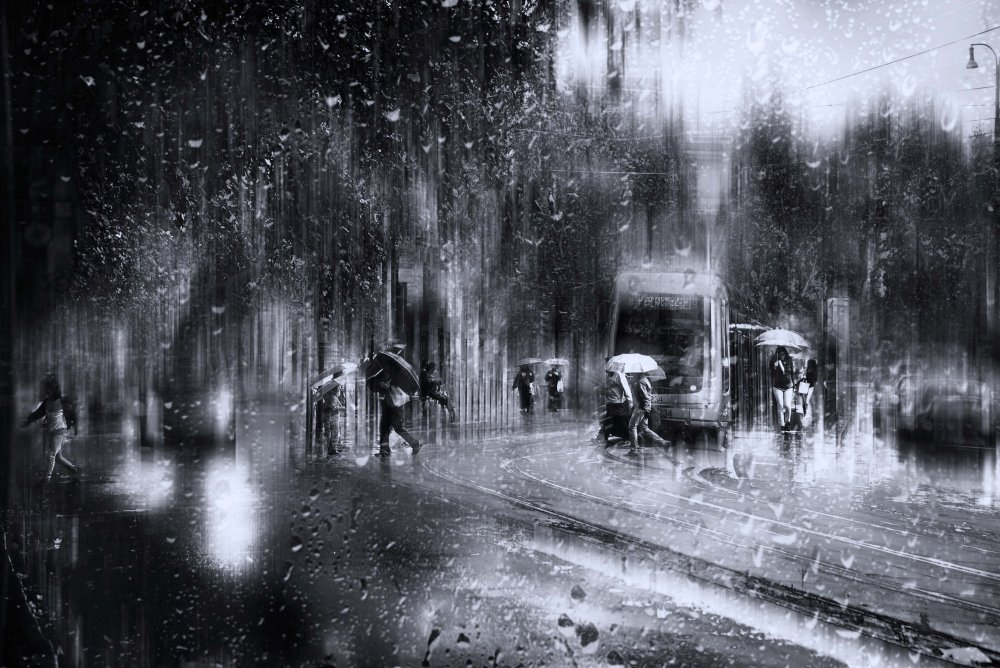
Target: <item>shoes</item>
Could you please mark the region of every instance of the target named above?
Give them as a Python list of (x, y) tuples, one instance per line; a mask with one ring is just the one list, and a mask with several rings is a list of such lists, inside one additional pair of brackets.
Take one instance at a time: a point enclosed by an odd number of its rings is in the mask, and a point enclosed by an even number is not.
[(453, 409), (449, 409), (450, 417), (450, 421), (451, 423), (455, 423), (457, 421), (457, 417), (456, 413)]
[(411, 446), (412, 450), (412, 455), (415, 455), (419, 453), (423, 446), (423, 444), (419, 442), (418, 442)]
[(639, 456), (639, 452), (638, 448), (630, 448), (626, 455), (630, 457), (637, 457)]
[(391, 455), (391, 449), (387, 446), (380, 446), (379, 452), (377, 456), (382, 457), (387, 457)]

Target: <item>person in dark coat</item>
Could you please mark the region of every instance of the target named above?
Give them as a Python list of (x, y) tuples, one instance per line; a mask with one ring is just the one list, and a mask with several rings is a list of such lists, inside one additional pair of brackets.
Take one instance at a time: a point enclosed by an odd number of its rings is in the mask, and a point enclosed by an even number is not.
[(653, 402), (652, 386), (647, 374), (641, 373), (633, 391), (635, 403), (629, 422), (630, 449), (628, 454), (632, 456), (638, 455), (638, 438), (640, 434), (652, 440), (659, 445), (667, 447), (670, 443), (651, 430), (648, 425), (649, 416), (652, 412)]
[(520, 403), (520, 409), (522, 413), (528, 413), (532, 409), (534, 402), (534, 375), (529, 365), (523, 365), (515, 377), (513, 385), (513, 389), (518, 392)]
[(25, 427), (38, 420), (43, 420), (43, 450), (47, 466), (40, 483), (48, 483), (53, 473), (56, 462), (71, 472), (75, 478), (79, 478), (81, 468), (68, 460), (62, 453), (62, 448), (70, 438), (70, 428), (76, 429), (75, 412), (70, 402), (63, 397), (59, 383), (55, 375), (51, 374), (45, 376), (42, 383), (42, 400), (32, 412), (22, 420), (21, 426)]
[(555, 412), (562, 408), (562, 396), (561, 387), (562, 376), (557, 366), (553, 366), (545, 375), (545, 381), (547, 386), (549, 403), (548, 402), (549, 411)]
[(327, 456), (338, 455), (337, 446), (341, 445), (340, 428), (340, 416), (346, 414), (346, 393), (343, 385), (338, 385), (317, 402), (316, 409), (316, 429), (317, 439), (325, 443)]
[(381, 412), (379, 424), (379, 456), (388, 456), (392, 453), (389, 444), (389, 435), (393, 430), (412, 448), (413, 454), (417, 454), (422, 447), (421, 443), (407, 431), (403, 424), (403, 407), (410, 401), (410, 396), (400, 388), (392, 384), (385, 376), (384, 371), (374, 379), (374, 387), (379, 396)]
[(629, 429), (628, 424), (632, 408), (632, 393), (627, 379), (621, 371), (607, 371), (604, 389), (605, 407), (605, 413), (602, 419), (597, 439), (607, 445), (611, 436), (617, 436), (624, 439), (629, 439)]
[(424, 364), (420, 374), (420, 392), (423, 400), (425, 403), (428, 399), (436, 401), (449, 412), (450, 422), (455, 422), (457, 418), (454, 408), (450, 404), (449, 398), (442, 388), (443, 382), (437, 372), (437, 366), (435, 362), (429, 361)]
[(794, 398), (793, 385), (794, 375), (793, 362), (785, 347), (778, 346), (770, 364), (772, 394), (778, 413), (779, 428), (784, 430), (790, 418), (793, 407)]

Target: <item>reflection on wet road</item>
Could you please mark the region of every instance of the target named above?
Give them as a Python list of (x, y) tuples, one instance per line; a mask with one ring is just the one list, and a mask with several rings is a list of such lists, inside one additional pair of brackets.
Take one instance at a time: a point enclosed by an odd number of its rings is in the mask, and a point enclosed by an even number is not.
[[(359, 432), (343, 456), (322, 459), (303, 447), (287, 409), (254, 403), (244, 408), (235, 450), (186, 455), (166, 450), (136, 450), (115, 434), (91, 434), (72, 445), (88, 469), (82, 485), (60, 482), (42, 496), (29, 486), (9, 531), (69, 665), (159, 665), (184, 661), (275, 664), (413, 665), (429, 655), (444, 662), (555, 663), (607, 664), (621, 659), (706, 665), (819, 665), (825, 656), (854, 665), (907, 665), (917, 650), (942, 655), (944, 633), (987, 651), (1000, 649), (996, 630), (1000, 551), (996, 546), (996, 459), (993, 451), (928, 452), (913, 444), (877, 441), (859, 430), (838, 444), (809, 437), (791, 440), (766, 434), (739, 434), (725, 453), (700, 442), (678, 442), (671, 450), (645, 449), (638, 461), (625, 457), (623, 446), (593, 446), (589, 420), (539, 418), (525, 425), (447, 427), (433, 420), (418, 427), (432, 442), (417, 456), (398, 443), (391, 458), (371, 458), (373, 444)], [(862, 628), (882, 637), (899, 630), (886, 621), (895, 617), (927, 632), (894, 645), (865, 639)], [(843, 626), (844, 610), (855, 616), (854, 626)]]

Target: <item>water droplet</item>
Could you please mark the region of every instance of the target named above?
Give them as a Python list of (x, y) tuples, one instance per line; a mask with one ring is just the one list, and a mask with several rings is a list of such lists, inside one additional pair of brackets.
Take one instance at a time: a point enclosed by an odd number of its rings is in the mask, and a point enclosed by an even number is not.
[(762, 21), (757, 21), (752, 29), (748, 30), (746, 41), (747, 48), (752, 53), (760, 53), (763, 49), (765, 45), (768, 30), (766, 24)]

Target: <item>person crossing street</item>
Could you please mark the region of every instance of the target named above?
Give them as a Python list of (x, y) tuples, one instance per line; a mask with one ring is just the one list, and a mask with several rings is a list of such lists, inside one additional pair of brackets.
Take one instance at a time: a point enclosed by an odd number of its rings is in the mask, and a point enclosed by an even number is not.
[(653, 405), (653, 399), (652, 386), (647, 373), (641, 373), (635, 387), (634, 395), (635, 403), (629, 422), (630, 449), (628, 455), (637, 457), (639, 444), (638, 438), (640, 434), (652, 440), (659, 445), (666, 447), (671, 443), (662, 438), (647, 426)]

